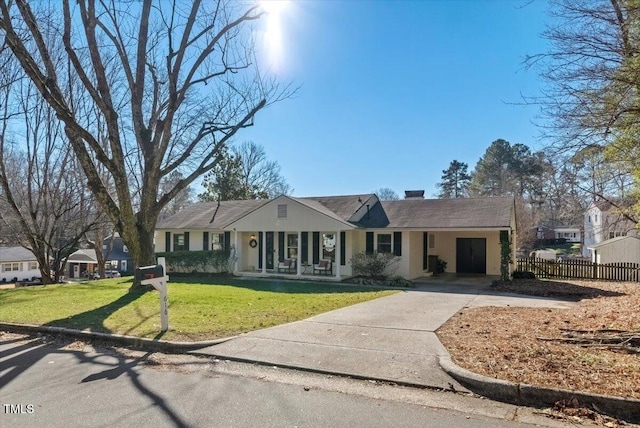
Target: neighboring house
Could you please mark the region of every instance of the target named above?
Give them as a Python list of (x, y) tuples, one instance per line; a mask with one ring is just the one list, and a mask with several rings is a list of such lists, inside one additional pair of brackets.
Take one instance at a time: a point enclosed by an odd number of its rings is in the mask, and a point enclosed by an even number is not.
[(606, 240), (600, 243), (592, 245), (590, 248), (592, 256), (591, 258), (592, 262), (604, 264), (613, 263), (640, 263), (640, 239), (632, 236), (621, 236)]
[(331, 260), (331, 271), (327, 273), (337, 279), (353, 274), (349, 260), (356, 253), (373, 251), (393, 253), (398, 257), (398, 275), (411, 279), (423, 276), (434, 269), (435, 256), (447, 262), (446, 272), (500, 275), (500, 231), (508, 231), (512, 240), (512, 256), (515, 260), (516, 237), (515, 208), (513, 197), (423, 200), (421, 192), (410, 192), (405, 200), (381, 202), (375, 194), (317, 197), (299, 197), (281, 196), (272, 200), (250, 201), (228, 201), (192, 204), (176, 214), (159, 222), (156, 229), (156, 252), (223, 248), (234, 248), (236, 259), (234, 273), (247, 276), (277, 274), (278, 263), (288, 258), (296, 258), (294, 275), (311, 275), (321, 260)]
[(41, 274), (37, 260), (31, 251), (21, 246), (15, 247), (0, 247), (0, 282), (4, 283), (9, 282), (28, 281), (34, 278), (40, 278)]
[(576, 226), (557, 226), (553, 228), (555, 239), (564, 239), (570, 243), (581, 243), (581, 234), (580, 227)]
[(591, 204), (586, 211), (584, 215), (584, 235), (583, 256), (590, 258), (592, 257), (590, 248), (597, 244), (609, 239), (621, 236), (639, 236), (635, 223), (625, 218), (620, 209), (616, 207), (609, 201), (598, 201)]
[(95, 249), (80, 249), (73, 253), (68, 257), (65, 271), (69, 278), (75, 279), (80, 278), (90, 278), (95, 270), (96, 272), (98, 263), (97, 261)]
[(117, 270), (123, 275), (133, 275), (133, 263), (127, 247), (120, 236), (117, 233), (104, 239), (103, 248), (103, 254), (105, 261), (105, 270)]

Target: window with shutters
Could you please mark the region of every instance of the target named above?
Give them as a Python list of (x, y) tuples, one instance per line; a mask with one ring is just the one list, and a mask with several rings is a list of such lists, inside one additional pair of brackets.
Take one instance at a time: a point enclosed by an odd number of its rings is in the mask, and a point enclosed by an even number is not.
[(185, 249), (185, 243), (184, 234), (174, 234), (173, 237), (173, 251), (184, 251)]
[(381, 253), (391, 253), (392, 251), (392, 235), (390, 234), (378, 234), (377, 237), (377, 251)]
[(217, 234), (213, 233), (211, 237), (211, 249), (214, 250), (223, 250), (224, 248), (224, 234)]

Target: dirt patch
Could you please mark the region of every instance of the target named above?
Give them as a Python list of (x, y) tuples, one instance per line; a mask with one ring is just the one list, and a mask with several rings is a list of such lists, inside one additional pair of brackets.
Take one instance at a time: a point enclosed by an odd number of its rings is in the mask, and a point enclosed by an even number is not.
[(437, 331), (439, 338), (451, 354), (455, 363), (471, 371), (491, 377), (522, 383), (630, 398), (640, 399), (640, 353), (631, 346), (616, 347), (602, 341), (568, 340), (577, 337), (589, 337), (607, 334), (623, 334), (640, 335), (640, 284), (590, 281), (554, 281), (516, 280), (511, 283), (498, 283), (494, 290), (553, 297), (573, 297), (580, 302), (572, 309), (523, 308), (512, 307), (504, 308), (488, 307), (463, 309)]

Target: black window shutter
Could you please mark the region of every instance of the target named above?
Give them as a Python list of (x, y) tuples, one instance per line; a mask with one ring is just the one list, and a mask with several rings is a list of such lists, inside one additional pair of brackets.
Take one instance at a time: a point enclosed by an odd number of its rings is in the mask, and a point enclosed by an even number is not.
[(312, 243), (313, 259), (313, 264), (318, 264), (319, 262), (320, 240), (320, 233), (318, 232), (313, 232), (312, 237)]
[(366, 239), (365, 252), (368, 254), (372, 254), (374, 251), (374, 233), (372, 232), (366, 232)]
[(301, 263), (307, 263), (308, 261), (308, 232), (302, 232), (301, 235)]
[(223, 249), (226, 251), (230, 251), (231, 247), (231, 239), (230, 232), (226, 231), (228, 232), (224, 232), (224, 245)]
[(203, 249), (204, 251), (209, 250), (209, 233), (208, 231), (204, 231), (203, 234)]
[(428, 270), (429, 267), (428, 262), (428, 232), (423, 232), (423, 270)]
[(285, 248), (285, 233), (283, 232), (279, 232), (278, 235), (278, 259), (280, 262), (284, 261)]
[(393, 239), (394, 255), (399, 256), (403, 255), (402, 254), (402, 232), (394, 232), (393, 235)]
[(263, 233), (259, 231), (258, 236), (258, 265), (259, 269), (262, 269), (263, 262), (262, 258), (263, 238)]
[(167, 252), (171, 252), (171, 232), (167, 232), (169, 231), (165, 232), (165, 251)]
[(189, 251), (190, 250), (189, 239), (189, 232), (184, 232), (184, 249), (185, 251)]
[(344, 231), (340, 232), (340, 264), (343, 266), (347, 265), (346, 264), (346, 234)]

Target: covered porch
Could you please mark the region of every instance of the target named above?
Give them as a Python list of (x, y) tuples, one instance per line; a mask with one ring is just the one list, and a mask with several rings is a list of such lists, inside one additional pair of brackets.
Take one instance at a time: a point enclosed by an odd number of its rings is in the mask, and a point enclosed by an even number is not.
[(311, 201), (304, 201), (282, 196), (260, 207), (225, 227), (225, 231), (230, 231), (232, 244), (235, 250), (233, 274), (249, 276), (269, 276), (292, 277), (338, 281), (351, 275), (351, 269), (347, 262), (352, 250), (354, 225), (344, 220), (321, 205)]
[(347, 231), (274, 231), (236, 232), (231, 236), (236, 250), (234, 265), (234, 275), (254, 277), (266, 277), (297, 278), (315, 280), (340, 281), (351, 276), (351, 268), (346, 265), (347, 257)]

